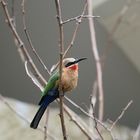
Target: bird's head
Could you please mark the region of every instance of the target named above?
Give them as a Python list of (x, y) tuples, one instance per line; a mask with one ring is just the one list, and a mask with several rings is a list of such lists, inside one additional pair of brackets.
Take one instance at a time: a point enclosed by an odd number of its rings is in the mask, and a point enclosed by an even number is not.
[[(66, 58), (64, 59), (63, 60), (63, 68), (67, 68), (73, 70), (78, 70), (78, 63), (83, 60), (88, 59), (86, 58), (82, 58), (78, 59), (72, 58)], [(53, 65), (50, 71), (52, 74), (57, 68), (58, 70), (59, 64), (59, 63), (55, 64), (57, 65)]]
[(78, 63), (83, 60), (88, 59), (86, 58), (82, 58), (78, 59), (72, 58), (65, 58), (63, 61), (63, 65), (66, 69), (67, 68), (71, 70), (78, 70)]

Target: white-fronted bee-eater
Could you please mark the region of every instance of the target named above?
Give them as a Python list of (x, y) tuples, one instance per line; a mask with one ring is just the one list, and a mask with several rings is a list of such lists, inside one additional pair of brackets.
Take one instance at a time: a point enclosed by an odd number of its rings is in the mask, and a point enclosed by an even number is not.
[[(59, 98), (59, 86), (60, 76), (59, 69), (58, 67), (54, 73), (53, 71), (53, 73), (44, 89), (43, 94), (42, 92), (42, 97), (39, 103), (40, 106), (32, 121), (30, 125), (30, 127), (35, 129), (37, 128), (40, 121), (48, 105), (56, 99)], [(63, 60), (62, 67), (62, 82), (61, 80), (62, 88), (62, 92), (64, 93), (73, 90), (75, 87), (76, 89), (78, 78), (78, 63), (81, 61), (87, 59), (85, 58), (76, 59), (72, 58), (66, 58)]]

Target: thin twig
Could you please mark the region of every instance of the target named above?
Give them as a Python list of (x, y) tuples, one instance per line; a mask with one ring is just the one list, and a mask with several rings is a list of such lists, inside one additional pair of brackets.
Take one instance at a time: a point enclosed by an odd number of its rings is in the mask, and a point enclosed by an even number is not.
[[(101, 62), (100, 60), (102, 67), (103, 70), (104, 66), (107, 55), (108, 52), (111, 47), (112, 39), (112, 37), (116, 32), (119, 26), (122, 22), (125, 15), (131, 5), (132, 0), (130, 1), (125, 5), (123, 7), (119, 14), (117, 19), (116, 19), (115, 23), (112, 28), (109, 35), (108, 41), (108, 45), (103, 51), (102, 55), (101, 56), (101, 60), (100, 58)], [(96, 77), (95, 83), (99, 84), (97, 83), (97, 79)], [(94, 88), (94, 83), (93, 86)]]
[[(11, 20), (7, 7), (7, 6), (4, 0), (1, 0), (0, 3), (1, 3), (5, 13), (7, 20), (9, 24), (9, 26), (13, 34), (15, 41), (16, 39), (17, 44), (16, 44), (18, 47), (20, 51), (20, 55), (21, 55), (25, 58), (23, 59), (24, 61), (22, 62), (29, 62), (32, 68), (35, 73), (35, 75), (39, 81), (42, 85), (42, 86), (46, 85), (47, 82), (44, 80), (42, 76), (40, 76), (40, 74), (32, 61), (32, 58), (31, 60), (30, 56), (25, 48), (25, 47), (16, 30), (16, 29), (12, 23)], [(70, 109), (66, 106), (64, 106), (64, 108), (66, 112), (69, 116), (70, 117), (74, 118), (73, 117), (73, 116), (69, 111), (68, 109)], [(75, 121), (75, 125), (76, 123), (79, 128), (80, 128), (81, 124), (79, 122)], [(108, 126), (107, 128), (101, 121), (100, 124), (102, 124), (105, 129), (106, 127), (106, 130), (108, 130)], [(84, 129), (82, 129), (87, 136), (88, 136), (88, 135)], [(98, 121), (97, 121), (98, 123), (100, 122)], [(73, 44), (72, 42), (71, 44)], [(68, 108), (65, 108), (66, 107)]]
[(98, 87), (96, 79), (93, 84), (92, 94), (90, 96), (91, 101), (90, 99), (91, 103), (90, 101), (91, 106), (90, 104), (91, 107), (91, 111), (93, 108), (95, 111), (95, 107), (97, 99), (97, 89)]
[[(112, 135), (112, 131), (110, 131), (109, 127), (105, 124), (99, 120), (93, 115), (95, 114), (92, 114), (92, 115), (87, 112), (81, 107), (71, 100), (65, 96), (65, 99), (69, 102), (75, 107), (78, 109), (87, 116), (91, 118), (92, 120), (96, 120), (97, 123), (101, 126), (108, 132), (109, 132), (112, 139), (113, 140), (115, 139), (113, 133)], [(67, 109), (66, 111), (67, 107), (66, 105), (66, 107), (66, 109), (65, 109), (68, 116), (69, 116), (69, 112), (68, 114)], [(71, 116), (70, 117), (71, 119)]]
[[(85, 2), (84, 9), (83, 7), (82, 13), (78, 19), (77, 21), (76, 19), (77, 23), (76, 21), (76, 26), (73, 33), (72, 38), (69, 45), (68, 46), (63, 55), (63, 59), (65, 57), (68, 52), (72, 47), (76, 38), (76, 36), (78, 32), (79, 26), (81, 23), (84, 15), (86, 11), (87, 6), (87, 2)], [(59, 62), (54, 66), (54, 70), (58, 67), (59, 63)], [(62, 25), (64, 22), (66, 21), (62, 22)]]
[(110, 131), (113, 129), (116, 124), (123, 116), (126, 111), (130, 106), (133, 102), (131, 99), (128, 104), (123, 108), (121, 113), (113, 123), (110, 128)]
[(98, 85), (97, 87), (97, 82), (95, 79), (93, 86), (92, 94), (90, 96), (90, 103), (89, 114), (93, 115), (94, 119), (91, 119), (89, 116), (90, 129), (94, 131), (94, 127), (96, 129), (97, 133), (99, 133), (98, 135), (101, 135), (100, 137), (102, 138), (102, 135), (100, 134), (99, 129), (98, 131), (98, 126), (97, 122), (95, 118), (95, 112), (94, 114), (95, 110), (95, 107), (97, 99), (97, 93)]
[[(67, 114), (72, 122), (78, 127), (89, 140), (93, 140), (92, 139), (87, 129), (87, 127), (86, 129), (82, 123), (77, 120), (79, 119), (75, 119), (79, 116), (77, 115), (69, 108), (65, 105), (64, 104), (64, 109)], [(75, 118), (75, 116), (76, 116), (76, 117)], [(84, 123), (84, 122), (83, 121), (83, 123)]]
[(25, 117), (15, 110), (14, 109), (5, 99), (0, 93), (0, 99), (11, 111), (15, 114), (17, 115), (15, 116), (19, 116), (17, 117), (21, 119), (28, 124), (30, 124), (30, 120), (29, 122)]
[(87, 6), (87, 2), (85, 2), (84, 7), (82, 13), (77, 21), (77, 22), (73, 35), (70, 43), (64, 53), (63, 57), (67, 56), (66, 55), (73, 45), (78, 31), (79, 27), (79, 26), (81, 23), (84, 15), (86, 11)]
[(77, 21), (80, 20), (78, 19), (82, 17), (81, 16), (83, 17), (81, 18), (99, 18), (101, 16), (97, 16), (87, 15), (78, 15), (80, 16), (77, 16), (72, 18), (66, 19), (68, 20), (63, 21), (63, 24), (69, 23), (69, 22), (73, 21)]
[[(83, 133), (84, 135), (85, 133), (85, 137), (86, 135), (89, 139), (90, 136), (88, 132), (86, 130), (88, 129), (85, 129), (83, 125), (78, 121), (77, 120), (72, 113), (73, 112), (69, 107), (64, 104), (63, 108), (64, 107), (65, 114), (66, 113), (72, 122), (74, 122), (74, 123)], [(77, 108), (81, 109), (82, 112), (82, 108), (78, 107), (78, 105), (71, 100), (65, 96), (64, 96), (66, 100), (67, 100), (72, 104), (75, 106), (77, 106)], [(58, 103), (60, 103), (60, 100), (57, 100)], [(75, 114), (75, 116), (79, 116), (77, 115)], [(83, 111), (84, 113), (84, 108)], [(86, 110), (85, 113), (86, 115)]]
[[(36, 78), (40, 84), (42, 88), (43, 87), (47, 84), (47, 83), (41, 75), (40, 77), (40, 74), (38, 70), (32, 60), (25, 47), (20, 37), (17, 32), (15, 27), (14, 26), (11, 21), (11, 16), (10, 18), (9, 12), (7, 8), (7, 5), (4, 0), (0, 1), (0, 2), (2, 6), (7, 20), (10, 28), (13, 34), (14, 38), (16, 41), (17, 42), (16, 45), (19, 51), (19, 53), (25, 65), (28, 62), (34, 73), (33, 73)], [(65, 109), (66, 115), (67, 113), (69, 117), (73, 117), (72, 116), (68, 110), (68, 109), (70, 110), (72, 109), (68, 108), (65, 104)], [(80, 126), (75, 123), (78, 127)], [(43, 89), (41, 88), (40, 88), (41, 90)]]
[[(95, 103), (93, 98), (95, 97), (93, 96), (91, 96), (91, 102), (90, 100), (91, 105), (89, 106), (91, 106), (90, 110), (91, 108), (91, 112), (92, 114), (90, 115), (93, 115), (95, 126), (94, 126), (96, 131), (97, 131), (98, 134), (101, 139), (101, 140), (105, 140), (104, 139), (101, 133), (98, 128), (98, 124), (95, 118), (95, 114), (94, 111), (95, 113), (94, 108), (95, 106), (94, 105)], [(97, 83), (94, 84), (95, 89), (96, 89), (96, 87)], [(97, 91), (95, 91), (95, 92), (96, 92)]]
[[(104, 50), (101, 56), (101, 60), (100, 58), (101, 62), (102, 68), (103, 69), (107, 55), (107, 51), (108, 53), (110, 46), (111, 48), (112, 38), (112, 37), (116, 32), (119, 26), (122, 22), (125, 15), (131, 5), (132, 0), (128, 1), (128, 3), (126, 5), (125, 4), (119, 14), (117, 19), (116, 19), (115, 23), (112, 28), (109, 35), (108, 41), (108, 45)], [(97, 82), (97, 77), (93, 85), (93, 91), (94, 95), (97, 93), (97, 89), (95, 93), (94, 91), (95, 87), (95, 83), (99, 84)], [(96, 98), (94, 98), (95, 103), (96, 103)], [(96, 88), (98, 86), (97, 84)], [(95, 107), (95, 106), (94, 104), (94, 109)], [(94, 97), (96, 97), (95, 95)]]
[[(21, 113), (17, 112), (18, 111), (14, 109), (8, 102), (9, 101), (6, 101), (5, 97), (3, 97), (0, 93), (0, 100), (8, 107), (10, 111), (14, 113), (16, 116), (22, 120), (28, 125), (30, 124), (30, 121), (26, 120), (28, 119), (24, 117)], [(48, 136), (53, 139), (56, 140), (58, 139), (53, 136), (55, 135), (52, 135), (49, 133), (48, 132)], [(43, 133), (45, 132), (43, 130), (40, 126), (36, 129), (39, 131)]]
[[(91, 37), (92, 48), (95, 61), (96, 61), (96, 65), (97, 79), (98, 86), (99, 98), (99, 120), (103, 121), (101, 120), (103, 120), (104, 108), (104, 94), (103, 87), (102, 74), (102, 70), (101, 66), (100, 59), (97, 46), (96, 39), (94, 24), (94, 22), (92, 18), (88, 18), (89, 22), (90, 33)], [(93, 4), (92, 5), (92, 0), (87, 0), (88, 2), (88, 15), (92, 15), (92, 10), (93, 12), (92, 8)]]
[(37, 68), (33, 62), (33, 61), (30, 56), (27, 50), (26, 49), (26, 48), (17, 31), (11, 19), (7, 6), (6, 2), (3, 0), (0, 1), (4, 11), (5, 17), (6, 15), (6, 19), (10, 28), (10, 29), (12, 32), (15, 42), (15, 43), (17, 47), (21, 58), (24, 63), (27, 61), (28, 61), (33, 71), (35, 76), (36, 76), (37, 79), (44, 88), (46, 81), (40, 73)]
[[(122, 21), (124, 17), (124, 16), (128, 10), (131, 5), (132, 0), (125, 5), (124, 6), (120, 12), (118, 18), (117, 18), (113, 27), (110, 32), (108, 42), (108, 47), (104, 49), (106, 50), (103, 51), (103, 54), (101, 56), (101, 61), (102, 69), (104, 67), (105, 59), (106, 59), (106, 55), (108, 51), (111, 46), (112, 40), (112, 36), (114, 35)], [(93, 87), (94, 87), (95, 87), (95, 83), (99, 84), (97, 82), (97, 80), (96, 80)], [(93, 89), (93, 92), (95, 94), (97, 93), (97, 89), (95, 93)], [(114, 138), (114, 137), (111, 133), (113, 140)], [(94, 100), (96, 103), (96, 98)], [(110, 130), (109, 130), (110, 132), (112, 131)], [(96, 88), (92, 88), (94, 89)]]
[(67, 135), (66, 130), (64, 117), (63, 106), (63, 99), (64, 95), (62, 94), (64, 94), (62, 90), (62, 65), (63, 61), (64, 45), (64, 34), (63, 29), (62, 18), (61, 11), (60, 2), (59, 0), (55, 0), (56, 9), (57, 15), (57, 19), (59, 27), (59, 36), (60, 40), (59, 44), (60, 50), (60, 58), (59, 63), (60, 61), (59, 68), (60, 79), (59, 82), (59, 91), (60, 107), (60, 117), (62, 129), (63, 137), (64, 140), (67, 140)]
[(33, 52), (35, 56), (41, 64), (46, 72), (50, 75), (51, 75), (49, 70), (44, 63), (38, 54), (36, 50), (33, 45), (32, 40), (31, 42), (31, 38), (27, 29), (26, 23), (25, 12), (25, 0), (22, 0), (21, 7), (22, 5), (22, 14), (23, 26), (24, 32), (29, 43), (29, 45)]
[[(51, 75), (48, 69), (40, 57), (35, 49), (31, 40), (31, 38), (27, 29), (26, 23), (25, 12), (26, 14), (25, 7), (25, 0), (22, 0), (21, 6), (22, 8), (22, 14), (23, 26), (24, 32), (29, 43), (29, 45), (33, 52), (35, 56), (41, 64), (45, 70), (45, 72), (46, 70), (48, 74)], [(44, 128), (44, 140), (48, 139), (47, 138), (48, 131), (47, 133), (48, 130), (47, 127), (48, 129), (48, 125), (49, 111), (49, 106), (48, 109), (46, 111), (46, 120)], [(26, 71), (27, 73), (27, 70)]]

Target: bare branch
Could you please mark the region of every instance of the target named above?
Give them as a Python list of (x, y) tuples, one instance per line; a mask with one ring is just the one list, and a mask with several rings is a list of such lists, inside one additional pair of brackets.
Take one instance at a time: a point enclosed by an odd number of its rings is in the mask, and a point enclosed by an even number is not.
[[(72, 36), (72, 38), (69, 45), (68, 46), (63, 55), (63, 59), (64, 58), (73, 45), (76, 38), (77, 33), (79, 28), (80, 23), (81, 23), (85, 13), (86, 11), (87, 3), (86, 1), (82, 12), (82, 13), (78, 19), (77, 21), (76, 19), (77, 23), (76, 21), (76, 26)], [(55, 69), (56, 71), (57, 66), (58, 68), (59, 63), (59, 61), (53, 68), (52, 73)], [(61, 24), (65, 24), (63, 23), (66, 22), (66, 21), (63, 22), (63, 20)], [(88, 16), (88, 15), (87, 14), (87, 16)], [(58, 18), (58, 17), (57, 16), (57, 18)]]
[(92, 138), (89, 133), (87, 127), (85, 127), (84, 122), (80, 123), (82, 122), (79, 122), (78, 118), (77, 120), (78, 116), (79, 115), (77, 115), (69, 108), (65, 105), (64, 104), (64, 109), (66, 113), (69, 117), (71, 121), (75, 124), (76, 124), (76, 125), (83, 133), (89, 140), (92, 140)]
[(30, 79), (31, 77), (32, 82), (42, 91), (44, 90), (44, 88), (38, 80), (37, 78), (28, 67), (28, 61), (25, 61), (24, 66), (25, 66), (26, 74), (27, 74)]
[(63, 29), (62, 18), (61, 11), (60, 2), (59, 0), (55, 0), (56, 9), (57, 13), (57, 19), (59, 27), (59, 34), (60, 40), (59, 44), (60, 50), (60, 58), (59, 63), (60, 61), (59, 68), (60, 79), (59, 82), (59, 91), (60, 107), (60, 117), (62, 129), (63, 137), (64, 140), (67, 140), (67, 136), (65, 124), (63, 109), (63, 99), (64, 95), (62, 94), (64, 94), (62, 90), (62, 66), (63, 60), (64, 44), (64, 34)]
[[(65, 96), (65, 99), (72, 104), (72, 105), (78, 109), (87, 116), (89, 117), (94, 121), (95, 121), (101, 126), (108, 132), (109, 132), (112, 139), (113, 140), (115, 140), (114, 135), (113, 135), (111, 130), (109, 129), (107, 125), (102, 122), (95, 117), (93, 113), (92, 115), (87, 112), (82, 108), (71, 100)], [(69, 108), (66, 106), (66, 108), (64, 108), (67, 114), (70, 118), (72, 117), (70, 113), (68, 112), (67, 111), (69, 111)], [(68, 108), (68, 110), (66, 109)], [(70, 114), (70, 117), (69, 115)]]
[[(29, 125), (30, 123), (31, 122), (27, 120), (26, 117), (25, 117), (20, 113), (15, 110), (6, 100), (0, 93), (0, 99), (9, 109), (11, 111), (19, 118), (25, 122)], [(53, 136), (55, 135), (52, 135), (49, 133), (48, 132), (48, 136), (54, 140), (56, 140), (58, 139)], [(40, 127), (38, 127), (37, 130), (43, 133), (44, 133), (43, 129)]]
[(105, 140), (104, 139), (101, 134), (98, 128), (98, 124), (95, 118), (95, 112), (94, 114), (95, 110), (96, 96), (97, 90), (96, 92), (97, 88), (97, 84), (95, 80), (94, 87), (94, 89), (92, 95), (90, 99), (91, 100), (90, 103), (91, 103), (90, 106), (90, 112), (92, 116), (93, 114), (94, 122), (95, 126), (94, 126), (96, 131), (97, 131), (98, 134), (101, 139), (101, 140)]
[(35, 49), (31, 40), (31, 38), (27, 29), (26, 23), (25, 12), (25, 0), (22, 0), (22, 5), (21, 3), (22, 9), (22, 16), (23, 24), (24, 32), (29, 43), (29, 45), (33, 52), (35, 56), (41, 64), (46, 72), (50, 75), (51, 75), (48, 68), (46, 66), (40, 57)]
[[(16, 30), (16, 29), (12, 23), (11, 18), (9, 14), (9, 12), (7, 8), (7, 5), (4, 0), (0, 1), (0, 2), (2, 6), (9, 26), (11, 31), (12, 31), (16, 44), (17, 47), (19, 51), (19, 53), (25, 65), (26, 66), (27, 66), (28, 62), (33, 71), (33, 73), (32, 73), (34, 76), (41, 86), (38, 87), (42, 90), (42, 86), (43, 88), (46, 84), (47, 83), (41, 75), (40, 77), (40, 74), (38, 70), (33, 62), (26, 49)], [(70, 110), (72, 109), (69, 109), (65, 104), (65, 109), (66, 115), (67, 113), (69, 117), (73, 117), (72, 116), (68, 110), (68, 109)], [(32, 77), (31, 73), (29, 74), (30, 76), (28, 77)], [(33, 79), (35, 80), (34, 78), (30, 78), (33, 80)], [(80, 125), (81, 124), (77, 125), (79, 127)], [(30, 71), (28, 70), (27, 70), (28, 72)], [(26, 67), (25, 68), (26, 70)]]
[(87, 2), (86, 1), (82, 12), (82, 13), (77, 21), (77, 24), (74, 31), (71, 41), (66, 50), (64, 53), (63, 57), (67, 56), (66, 55), (73, 45), (78, 31), (80, 23), (81, 23), (84, 15), (86, 11), (87, 6)]
[(18, 34), (18, 32), (17, 32), (15, 27), (11, 19), (7, 6), (6, 2), (3, 0), (0, 1), (4, 11), (6, 18), (7, 21), (11, 31), (12, 31), (13, 36), (15, 41), (15, 43), (17, 47), (21, 58), (24, 63), (27, 61), (28, 61), (32, 69), (34, 74), (37, 78), (37, 79), (44, 88), (46, 81), (40, 73), (33, 62), (27, 50), (26, 49), (26, 48), (23, 42)]
[(83, 17), (81, 18), (99, 18), (101, 16), (97, 16), (87, 15), (78, 15), (80, 16), (78, 16), (71, 18), (68, 19), (62, 22), (64, 23), (61, 24), (65, 24), (68, 23), (72, 21), (77, 21), (80, 20), (78, 19), (82, 17), (81, 16)]
[[(25, 0), (22, 0), (21, 6), (22, 8), (22, 14), (23, 26), (24, 32), (29, 43), (29, 45), (33, 52), (35, 56), (41, 64), (45, 70), (49, 75), (51, 75), (48, 69), (38, 54), (35, 49), (31, 40), (31, 38), (27, 29), (26, 23), (25, 12), (26, 14), (25, 7)], [(29, 70), (25, 62), (25, 66), (26, 72), (28, 75), (32, 80), (40, 89), (42, 91), (44, 90), (44, 86), (43, 88), (38, 81), (37, 81), (35, 76), (33, 75), (31, 71), (29, 73)], [(48, 139), (47, 138), (47, 132), (48, 134), (47, 129), (48, 131), (47, 127), (47, 124), (49, 116), (49, 107), (46, 112), (46, 120), (44, 128), (44, 140)]]
[[(103, 123), (102, 122), (103, 117), (104, 97), (103, 98), (102, 73), (101, 64), (99, 56), (97, 47), (93, 20), (94, 16), (92, 16), (92, 13), (91, 0), (88, 0), (89, 6), (88, 11), (88, 15), (85, 15), (86, 10), (87, 6), (87, 1), (86, 1), (83, 9), (82, 14), (76, 17), (68, 19), (69, 20), (62, 21), (61, 9), (59, 0), (55, 0), (57, 14), (57, 18), (59, 27), (59, 32), (60, 40), (59, 44), (60, 50), (60, 59), (58, 64), (61, 64), (59, 65), (60, 75), (60, 83), (59, 87), (60, 95), (60, 116), (62, 128), (63, 136), (64, 140), (67, 140), (67, 137), (65, 125), (63, 113), (63, 109), (70, 118), (83, 133), (90, 140), (92, 139), (90, 130), (88, 128), (84, 121), (80, 121), (77, 119), (78, 115), (72, 112), (67, 106), (63, 104), (63, 97), (61, 81), (62, 75), (62, 63), (63, 59), (73, 45), (74, 42), (79, 28), (80, 23), (81, 23), (83, 18), (87, 18), (89, 19), (90, 31), (92, 39), (91, 38), (93, 53), (94, 53), (94, 57), (96, 61), (97, 77), (96, 84), (96, 88), (98, 85), (99, 97), (99, 104), (100, 102), (99, 111), (99, 120), (95, 117), (94, 110), (95, 105), (96, 101), (96, 96), (92, 96), (91, 100), (93, 113), (91, 114), (88, 113), (83, 109), (75, 103), (69, 99), (72, 104), (81, 111), (93, 120), (94, 120), (95, 124), (95, 128), (98, 134), (102, 140), (103, 140), (103, 138), (97, 126), (98, 124), (102, 126), (103, 128), (109, 132), (113, 140), (114, 140), (114, 137), (112, 133), (112, 130), (115, 125), (122, 117), (129, 106), (130, 106), (131, 102), (123, 109), (121, 113), (118, 117), (114, 122), (110, 128)], [(6, 18), (8, 24), (12, 33), (17, 47), (19, 51), (19, 53), (25, 65), (26, 72), (28, 75), (33, 81), (37, 80), (38, 84), (35, 84), (42, 90), (43, 88), (46, 84), (47, 83), (39, 72), (32, 60), (26, 49), (24, 44), (17, 31), (13, 21), (14, 13), (14, 5), (12, 8), (12, 15), (10, 16), (5, 0), (0, 0), (0, 2), (3, 8)], [(70, 43), (65, 52), (64, 51), (64, 40), (63, 29), (63, 25), (72, 21), (76, 21), (76, 27), (73, 34), (72, 39)], [(24, 31), (25, 33), (30, 46), (35, 55), (43, 66), (48, 72), (50, 75), (49, 71), (39, 56), (34, 48), (29, 34), (27, 30), (25, 16), (25, 0), (22, 0), (22, 7), (23, 21)], [(45, 127), (45, 131), (41, 130), (44, 134), (44, 140), (48, 139), (47, 138), (47, 124)], [(30, 67), (33, 72), (33, 76), (32, 73), (28, 68), (27, 65), (28, 63)], [(122, 13), (126, 13), (124, 11), (127, 11), (127, 6), (126, 8)], [(46, 123), (48, 120), (46, 116), (46, 118)], [(24, 116), (23, 118), (21, 117), (24, 121)], [(27, 121), (27, 123), (31, 123), (29, 122)], [(97, 93), (96, 90), (95, 93)]]
[[(97, 46), (95, 32), (94, 26), (94, 22), (92, 18), (88, 18), (89, 22), (90, 33), (91, 37), (92, 49), (95, 61), (96, 61), (96, 65), (97, 79), (98, 86), (99, 98), (99, 118), (102, 122), (103, 119), (104, 105), (104, 94), (103, 87), (102, 74), (102, 70), (101, 66), (100, 59)], [(88, 2), (88, 15), (92, 15), (92, 0), (87, 0)]]
[(133, 102), (131, 99), (129, 102), (125, 107), (126, 108), (123, 108), (121, 113), (113, 123), (111, 127), (110, 126), (110, 131), (113, 129), (116, 124), (123, 116), (126, 111), (130, 106)]
[[(87, 4), (86, 1), (82, 12), (82, 13), (78, 19), (76, 23), (76, 26), (72, 36), (72, 38), (69, 45), (68, 46), (63, 55), (63, 59), (64, 58), (73, 45), (78, 31), (80, 23), (81, 23), (84, 15), (86, 11)], [(59, 62), (53, 67), (53, 71), (56, 70), (57, 66), (58, 68)], [(63, 22), (63, 20), (61, 24), (65, 24), (63, 23), (66, 22), (66, 21)], [(57, 18), (58, 18), (58, 17), (57, 16)]]
[(0, 99), (12, 112), (18, 116), (18, 118), (22, 119), (24, 121), (28, 124), (30, 124), (30, 123), (25, 117), (15, 110), (13, 109), (15, 108), (11, 107), (11, 105), (6, 101), (4, 97), (0, 94)]
[(90, 105), (91, 103), (90, 107), (91, 105), (91, 110), (93, 110), (94, 109), (95, 111), (96, 100), (97, 102), (97, 91), (98, 85), (97, 84), (97, 80), (95, 80), (93, 84), (93, 88), (92, 93), (90, 98), (91, 98), (90, 102), (91, 100)]

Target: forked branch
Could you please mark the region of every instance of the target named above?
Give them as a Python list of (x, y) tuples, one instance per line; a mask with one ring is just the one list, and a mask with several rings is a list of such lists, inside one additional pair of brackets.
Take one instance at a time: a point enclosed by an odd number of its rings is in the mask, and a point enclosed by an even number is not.
[(65, 124), (63, 106), (63, 99), (64, 95), (62, 94), (64, 94), (62, 90), (62, 65), (63, 61), (64, 45), (64, 36), (63, 27), (62, 20), (61, 9), (60, 2), (59, 0), (55, 0), (56, 9), (57, 15), (57, 19), (59, 27), (59, 40), (60, 38), (59, 43), (60, 56), (59, 63), (60, 61), (59, 66), (59, 73), (60, 77), (59, 84), (59, 91), (60, 107), (60, 117), (62, 129), (63, 137), (64, 140), (67, 140), (67, 136)]

